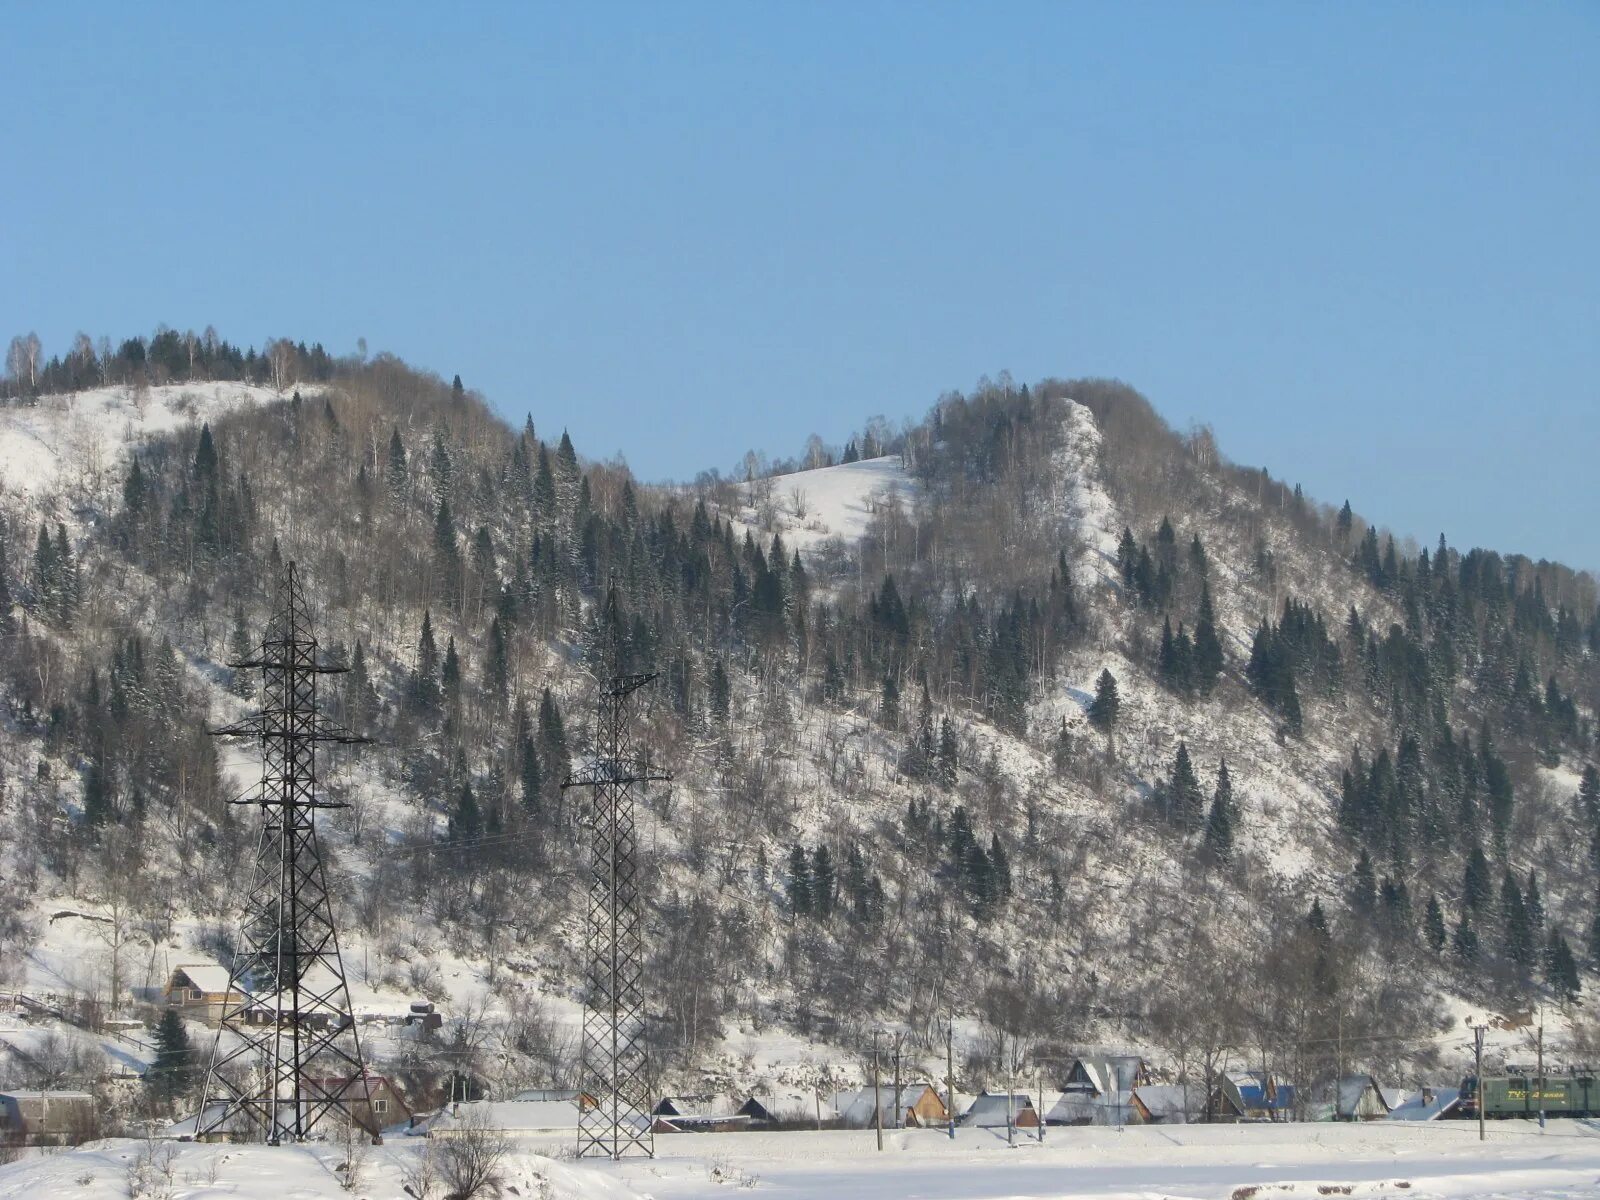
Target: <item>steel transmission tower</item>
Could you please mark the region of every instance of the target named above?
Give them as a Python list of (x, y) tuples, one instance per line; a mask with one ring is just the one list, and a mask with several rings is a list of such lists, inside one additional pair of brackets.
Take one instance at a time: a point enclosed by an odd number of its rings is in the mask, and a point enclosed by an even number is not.
[(256, 656), (232, 666), (263, 672), (262, 710), (212, 733), (258, 741), (263, 764), (260, 786), (233, 802), (260, 806), (263, 824), (224, 1007), (203, 1090), (195, 1136), (202, 1139), (264, 1139), (271, 1144), (305, 1140), (325, 1117), (343, 1117), (379, 1137), (351, 1007), (314, 820), (316, 810), (345, 807), (318, 793), (315, 749), (319, 743), (356, 744), (370, 741), (322, 718), (317, 711), (316, 677), (347, 669), (322, 664), (294, 562), (290, 562), (278, 582), (277, 606)]
[(614, 674), (600, 686), (594, 744), (590, 759), (563, 782), (563, 788), (591, 788), (593, 800), (586, 814), (591, 840), (590, 887), (586, 924), (587, 993), (582, 1044), (581, 1091), (597, 1101), (592, 1109), (580, 1107), (578, 1138), (579, 1157), (654, 1156), (654, 1146), (644, 1030), (644, 916), (639, 893), (634, 809), (636, 798), (648, 782), (671, 781), (669, 772), (652, 769), (631, 733), (640, 691), (657, 677), (656, 673), (621, 674), (616, 589), (613, 583), (607, 598), (606, 619), (612, 633), (611, 657)]

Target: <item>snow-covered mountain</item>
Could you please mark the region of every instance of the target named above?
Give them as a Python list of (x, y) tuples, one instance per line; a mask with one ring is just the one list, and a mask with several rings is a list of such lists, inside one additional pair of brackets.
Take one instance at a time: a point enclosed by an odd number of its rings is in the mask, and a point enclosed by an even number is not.
[[(858, 1076), (865, 1031), (882, 1024), (907, 1032), (908, 1069), (931, 1069), (940, 1023), (954, 1020), (972, 1087), (995, 1077), (1001, 1036), (1026, 1038), (1043, 1062), (1081, 1047), (1135, 1045), (1173, 1076), (1262, 1058), (1314, 1088), (1356, 1061), (1419, 1077), (1459, 1066), (1467, 1017), (1564, 1004), (1573, 1054), (1591, 1034), (1553, 960), (1560, 940), (1587, 987), (1597, 871), (1585, 855), (1597, 816), (1573, 801), (1593, 755), (1599, 631), (1593, 579), (1555, 565), (1447, 548), (1425, 554), (1258, 472), (1233, 467), (1205, 437), (1178, 438), (1131, 389), (1090, 380), (948, 398), (879, 457), (745, 482), (650, 488), (526, 424), (516, 433), (471, 394), (381, 357), (275, 387), (204, 383), (99, 388), (0, 409), (0, 496), (8, 609), (0, 735), (0, 987), (96, 1001), (97, 1012), (133, 1008), (179, 964), (227, 956), (252, 816), (225, 804), (253, 770), (247, 754), (218, 753), (201, 728), (250, 704), (226, 662), (265, 622), (272, 563), (292, 557), (307, 575), (325, 650), (359, 668), (327, 701), (380, 745), (330, 763), (331, 786), (351, 804), (325, 822), (358, 1011), (381, 1017), (427, 995), (448, 1014), (441, 1046), (373, 1033), (371, 1053), (425, 1100), (458, 1068), (489, 1094), (571, 1079), (581, 992), (582, 838), (559, 779), (587, 739), (603, 581), (622, 584), (627, 655), (662, 671), (646, 735), (677, 780), (640, 813), (651, 900), (650, 1004), (661, 1086), (696, 1090), (843, 1084)], [(1194, 665), (1207, 604), (1221, 663)], [(1220, 840), (1214, 795), (1224, 759), (1233, 785)], [(1093, 702), (1109, 673), (1119, 701), (1113, 721)], [(1321, 1032), (1331, 1019), (1358, 1041), (1335, 1052)], [(0, 1084), (31, 1078), (20, 1058), (0, 1060)], [(1490, 876), (1487, 902), (1472, 889), (1477, 854)], [(1430, 899), (1449, 935), (1436, 945)]]

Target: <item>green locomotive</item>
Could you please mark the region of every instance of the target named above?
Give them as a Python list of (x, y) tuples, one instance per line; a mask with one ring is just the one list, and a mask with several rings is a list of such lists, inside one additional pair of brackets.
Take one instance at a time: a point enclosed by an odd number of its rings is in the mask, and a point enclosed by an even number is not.
[[(1485, 1077), (1482, 1090), (1483, 1114), (1488, 1119), (1537, 1118), (1542, 1111), (1548, 1117), (1600, 1117), (1600, 1081), (1594, 1073), (1585, 1071), (1571, 1074), (1539, 1076), (1533, 1073)], [(1478, 1116), (1479, 1091), (1476, 1077), (1468, 1076), (1462, 1082), (1459, 1115), (1474, 1119)]]

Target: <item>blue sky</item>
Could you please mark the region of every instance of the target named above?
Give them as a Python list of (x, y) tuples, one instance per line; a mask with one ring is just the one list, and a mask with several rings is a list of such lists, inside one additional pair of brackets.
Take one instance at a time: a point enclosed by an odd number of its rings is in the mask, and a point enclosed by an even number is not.
[(530, 411), (542, 432), (568, 426), (584, 454), (620, 454), (651, 480), (731, 467), (747, 447), (793, 455), (813, 430), (838, 443), (868, 415), (920, 416), (940, 393), (1008, 368), (1016, 378), (1108, 374), (1135, 384), (1175, 426), (1210, 422), (1224, 450), (1405, 532), (1600, 566), (1600, 233), (1600, 7), (1592, 4), (1061, 4), (1038, 5), (263, 6), (18, 6), (9, 11), (0, 100), (9, 119), (0, 169), (0, 332), (36, 330), (54, 352), (80, 328), (96, 336), (211, 324), (239, 342), (287, 334), (349, 352), (359, 338), (478, 388), (513, 419)]

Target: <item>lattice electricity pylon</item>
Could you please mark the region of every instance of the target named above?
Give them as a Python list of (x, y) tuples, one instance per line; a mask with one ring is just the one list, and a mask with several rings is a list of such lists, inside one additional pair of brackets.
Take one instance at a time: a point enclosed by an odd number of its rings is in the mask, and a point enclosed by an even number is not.
[[(577, 1150), (580, 1157), (654, 1156), (653, 1129), (644, 1030), (644, 918), (639, 891), (634, 810), (636, 795), (650, 782), (671, 780), (669, 772), (653, 769), (632, 739), (630, 719), (639, 691), (657, 677), (656, 673), (615, 674), (600, 688), (594, 746), (590, 759), (563, 782), (563, 788), (589, 787), (594, 800), (587, 814), (591, 836), (590, 891), (586, 922), (587, 996), (583, 1028), (581, 1088), (596, 1104), (580, 1109)], [(608, 616), (616, 629), (615, 586), (607, 600)]]
[(259, 805), (263, 821), (251, 885), (196, 1121), (196, 1138), (207, 1140), (264, 1138), (269, 1144), (304, 1141), (325, 1117), (342, 1117), (379, 1139), (370, 1088), (355, 1027), (314, 820), (316, 809), (346, 807), (318, 793), (315, 750), (319, 743), (356, 744), (371, 741), (320, 717), (317, 710), (316, 677), (348, 669), (322, 664), (294, 562), (290, 562), (278, 583), (277, 606), (257, 655), (232, 667), (263, 671), (262, 710), (211, 734), (257, 739), (264, 763), (260, 785), (233, 803)]

